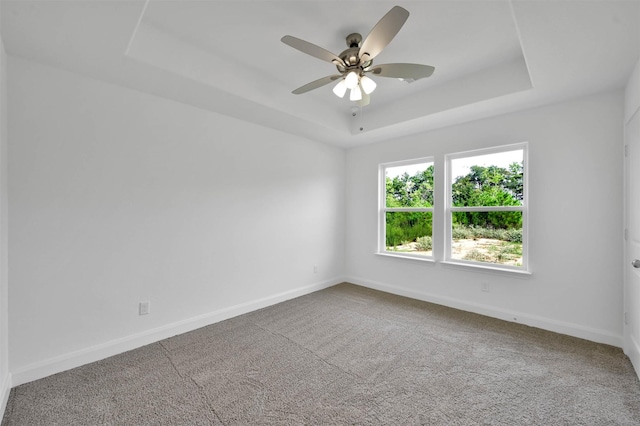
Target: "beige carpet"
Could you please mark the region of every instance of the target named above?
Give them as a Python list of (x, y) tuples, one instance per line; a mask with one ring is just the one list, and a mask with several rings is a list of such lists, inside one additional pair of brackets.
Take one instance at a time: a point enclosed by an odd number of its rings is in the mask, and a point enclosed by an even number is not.
[(630, 363), (620, 349), (349, 285), (344, 284), (157, 343), (12, 389), (2, 425), (249, 425), (272, 424), (471, 425), (480, 424), (513, 425), (640, 425), (640, 386)]

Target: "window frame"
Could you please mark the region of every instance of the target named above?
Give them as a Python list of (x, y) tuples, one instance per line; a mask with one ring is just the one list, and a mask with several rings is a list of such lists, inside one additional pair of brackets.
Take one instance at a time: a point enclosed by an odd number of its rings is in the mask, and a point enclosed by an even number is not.
[[(434, 156), (429, 156), (405, 160), (383, 163), (379, 164), (379, 175), (378, 228), (378, 247), (377, 254), (394, 257), (406, 258), (431, 262), (435, 262), (435, 247), (432, 248), (432, 255), (427, 255), (402, 252), (395, 252), (386, 250), (386, 212), (430, 212), (432, 216), (432, 240), (433, 242), (435, 208), (436, 206), (435, 194), (437, 185), (435, 176), (436, 174), (436, 164)], [(432, 207), (399, 207), (390, 208), (386, 206), (386, 168), (415, 165), (421, 163), (429, 163), (433, 165), (434, 169), (434, 202)]]
[[(529, 238), (528, 213), (529, 186), (528, 181), (528, 142), (523, 142), (514, 144), (504, 145), (459, 152), (445, 155), (445, 191), (444, 224), (445, 245), (444, 250), (444, 263), (493, 270), (529, 273), (529, 257), (528, 242)], [(521, 206), (488, 206), (454, 207), (452, 189), (453, 181), (451, 161), (458, 159), (506, 152), (523, 150), (523, 197)], [(452, 258), (452, 247), (453, 243), (452, 232), (452, 217), (454, 212), (475, 212), (506, 211), (518, 211), (522, 213), (522, 266), (516, 266)]]

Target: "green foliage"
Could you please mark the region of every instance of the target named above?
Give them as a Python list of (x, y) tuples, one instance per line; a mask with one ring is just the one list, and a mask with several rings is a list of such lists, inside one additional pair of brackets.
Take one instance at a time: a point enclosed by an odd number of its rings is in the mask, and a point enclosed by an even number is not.
[(520, 243), (520, 245), (523, 241), (522, 236), (522, 230), (521, 228), (519, 229), (510, 229), (506, 230), (504, 236), (503, 240), (515, 243)]
[[(465, 176), (457, 177), (452, 186), (452, 194), (453, 206), (459, 207), (518, 206), (522, 204), (523, 196), (523, 169), (521, 163), (512, 163), (507, 169), (495, 166), (472, 166), (470, 172)], [(452, 218), (453, 224), (500, 229), (518, 229), (522, 227), (522, 212), (489, 211), (491, 212), (455, 212)]]
[(512, 163), (507, 169), (496, 166), (471, 166), (470, 171), (466, 176), (458, 176), (452, 186), (453, 205), (459, 207), (482, 206), (515, 206), (520, 205), (523, 198), (523, 169), (521, 163)]
[(454, 223), (452, 231), (452, 240), (467, 239), (480, 239), (478, 238), (494, 239), (516, 243), (522, 243), (522, 228), (501, 229), (499, 228), (489, 228), (471, 225), (467, 226)]
[(490, 258), (476, 249), (472, 249), (464, 258), (466, 260), (470, 260), (482, 262), (486, 262), (490, 260)]
[(430, 236), (425, 236), (421, 237), (418, 237), (416, 241), (417, 243), (415, 248), (419, 251), (427, 251), (432, 250), (432, 237)]
[(520, 228), (522, 227), (522, 213), (515, 211), (491, 211), (489, 212), (454, 212), (452, 218), (453, 225), (455, 224), (485, 228), (509, 229)]
[(432, 235), (432, 212), (386, 212), (386, 246), (396, 246), (406, 242), (411, 242), (416, 241), (419, 237)]
[(475, 238), (472, 227), (463, 226), (457, 225), (459, 224), (454, 224), (452, 231), (452, 239), (454, 240), (465, 239), (470, 239)]
[(431, 164), (426, 170), (419, 172), (412, 176), (405, 173), (403, 175), (392, 178), (386, 177), (386, 207), (394, 208), (401, 207), (433, 207), (433, 198), (434, 168)]

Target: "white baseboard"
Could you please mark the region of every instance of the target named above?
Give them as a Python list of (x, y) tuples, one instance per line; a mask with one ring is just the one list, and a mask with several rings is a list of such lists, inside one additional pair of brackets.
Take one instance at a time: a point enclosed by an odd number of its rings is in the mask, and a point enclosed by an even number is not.
[(625, 353), (629, 358), (639, 378), (640, 378), (640, 344), (632, 335), (628, 335), (625, 346)]
[(345, 280), (342, 276), (329, 280), (240, 304), (163, 326), (133, 335), (128, 336), (31, 364), (11, 372), (12, 385), (17, 386), (86, 364), (97, 361), (149, 344), (247, 313), (339, 284)]
[(623, 347), (623, 337), (607, 331), (583, 326), (578, 324), (564, 322), (514, 311), (499, 309), (494, 307), (442, 296), (417, 291), (398, 286), (355, 277), (347, 277), (345, 281), (361, 286), (385, 292), (433, 303), (475, 313), (511, 322), (519, 323), (538, 328), (587, 340), (619, 347)]
[(0, 422), (4, 416), (9, 396), (12, 386), (12, 374), (8, 373), (4, 381), (1, 385), (0, 392)]

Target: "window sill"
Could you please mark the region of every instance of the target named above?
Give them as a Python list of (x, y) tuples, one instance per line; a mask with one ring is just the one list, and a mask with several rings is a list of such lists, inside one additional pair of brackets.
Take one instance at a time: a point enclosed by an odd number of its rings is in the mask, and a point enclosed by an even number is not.
[(398, 254), (386, 252), (376, 252), (374, 254), (379, 256), (414, 261), (425, 262), (431, 264), (435, 264), (439, 263), (448, 268), (468, 270), (474, 270), (479, 272), (483, 272), (502, 275), (511, 275), (526, 278), (532, 275), (532, 272), (525, 270), (510, 269), (486, 265), (452, 261), (439, 261), (431, 257), (427, 257), (419, 255), (403, 254)]
[(420, 255), (402, 254), (398, 254), (387, 252), (377, 252), (374, 254), (385, 257), (404, 259), (407, 260), (415, 260), (428, 263), (435, 264), (436, 262), (434, 258)]
[(463, 269), (469, 269), (491, 273), (502, 274), (509, 274), (517, 276), (526, 277), (531, 276), (532, 272), (525, 270), (510, 269), (492, 266), (488, 265), (474, 264), (461, 262), (449, 261), (440, 261), (440, 263), (447, 267)]

